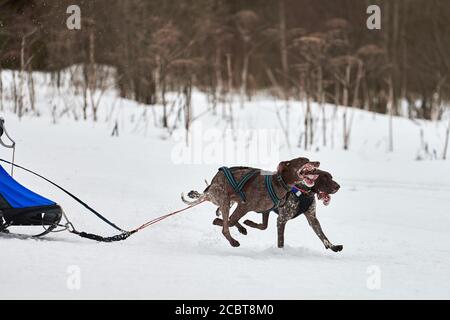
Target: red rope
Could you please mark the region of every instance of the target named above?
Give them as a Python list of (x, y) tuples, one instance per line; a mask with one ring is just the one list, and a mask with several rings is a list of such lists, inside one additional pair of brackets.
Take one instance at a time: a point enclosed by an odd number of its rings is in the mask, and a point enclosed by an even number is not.
[(148, 227), (169, 217), (187, 210), (200, 204), (206, 200), (203, 200), (199, 202), (182, 209), (178, 210), (162, 216), (156, 218), (145, 223), (139, 227), (133, 230), (132, 232), (136, 232)]

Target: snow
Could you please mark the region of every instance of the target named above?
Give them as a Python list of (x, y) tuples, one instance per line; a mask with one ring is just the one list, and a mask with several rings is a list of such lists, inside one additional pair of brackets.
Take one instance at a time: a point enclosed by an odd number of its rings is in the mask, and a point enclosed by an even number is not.
[[(321, 147), (320, 122), (313, 151), (305, 151), (297, 146), (304, 106), (298, 102), (290, 102), (289, 128), (291, 149), (287, 145), (276, 114), (278, 105), (281, 120), (285, 119), (283, 104), (261, 94), (241, 108), (236, 97), (234, 132), (222, 118), (220, 106), (216, 115), (204, 112), (209, 106), (205, 95), (196, 91), (193, 98), (194, 125), (192, 135), (198, 137), (185, 148), (185, 132), (181, 126), (171, 134), (153, 124), (160, 121), (161, 107), (146, 107), (125, 99), (119, 99), (113, 90), (107, 91), (101, 101), (99, 122), (75, 120), (69, 111), (59, 118), (53, 116), (68, 106), (76, 107), (80, 116), (81, 96), (65, 87), (58, 93), (48, 85), (48, 75), (35, 73), (39, 117), (27, 114), (20, 120), (11, 111), (12, 103), (6, 94), (4, 117), (10, 133), (17, 141), (16, 161), (54, 180), (76, 194), (120, 226), (130, 229), (156, 217), (184, 207), (180, 199), (181, 192), (204, 189), (204, 178), (210, 181), (219, 166), (236, 164), (257, 166), (273, 171), (279, 161), (303, 155), (321, 162), (321, 167), (330, 171), (342, 187), (328, 206), (318, 205), (318, 216), (325, 233), (334, 244), (344, 244), (343, 252), (335, 253), (325, 249), (303, 217), (290, 221), (286, 229), (286, 248), (276, 248), (276, 216), (271, 214), (268, 230), (262, 231), (249, 228), (245, 237), (233, 229), (232, 234), (242, 245), (238, 248), (232, 248), (212, 221), (215, 217), (215, 206), (207, 203), (158, 223), (122, 242), (105, 244), (82, 239), (68, 233), (57, 233), (38, 240), (25, 240), (0, 236), (0, 299), (118, 299), (398, 299), (448, 299), (450, 294), (449, 216), (450, 162), (441, 160), (416, 160), (421, 153), (420, 129), (431, 153), (442, 153), (446, 122), (411, 121), (404, 118), (394, 118), (394, 152), (387, 152), (388, 120), (386, 116), (348, 109), (353, 118), (350, 151), (342, 151), (340, 116), (344, 109), (339, 107), (333, 147)], [(15, 170), (15, 178), (31, 189), (58, 202), (79, 230), (109, 235), (117, 233), (60, 191), (23, 171)], [(257, 158), (245, 153), (245, 149), (263, 141), (255, 151), (261, 153)], [(119, 124), (120, 137), (110, 137), (116, 118)], [(10, 72), (2, 72), (4, 86), (9, 87), (11, 76)], [(70, 285), (79, 270), (80, 288)], [(0, 157), (10, 159), (10, 151), (0, 148)], [(254, 212), (244, 217), (258, 221), (262, 218)], [(327, 117), (331, 117), (334, 107), (326, 106)], [(11, 231), (26, 232), (28, 228), (16, 228)], [(313, 105), (316, 114), (321, 115), (317, 106)]]

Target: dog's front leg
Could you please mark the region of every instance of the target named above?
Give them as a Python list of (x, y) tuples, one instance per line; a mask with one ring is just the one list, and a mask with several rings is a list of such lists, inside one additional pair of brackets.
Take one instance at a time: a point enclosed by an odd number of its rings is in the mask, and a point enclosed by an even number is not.
[(317, 218), (315, 212), (315, 202), (314, 202), (305, 214), (306, 217), (309, 224), (320, 239), (324, 245), (326, 249), (330, 249), (335, 252), (339, 252), (343, 249), (343, 245), (333, 245), (328, 239), (325, 235)]
[(279, 213), (277, 220), (277, 225), (278, 243), (278, 248), (283, 248), (284, 246), (284, 238), (285, 226), (288, 220), (280, 214)]

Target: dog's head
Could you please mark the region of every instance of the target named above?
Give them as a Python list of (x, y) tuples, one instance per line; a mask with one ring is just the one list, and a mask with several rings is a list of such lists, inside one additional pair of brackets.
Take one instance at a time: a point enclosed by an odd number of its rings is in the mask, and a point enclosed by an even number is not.
[(334, 182), (332, 175), (328, 172), (323, 170), (315, 169), (312, 174), (317, 174), (318, 176), (311, 190), (317, 194), (317, 199), (323, 201), (323, 205), (328, 205), (331, 199), (330, 195), (336, 193), (340, 189), (340, 185), (335, 181)]
[(280, 162), (277, 169), (277, 173), (280, 174), (287, 185), (292, 187), (296, 184), (303, 183), (310, 187), (314, 185), (314, 182), (320, 175), (312, 173), (320, 166), (320, 162), (312, 162), (307, 158), (300, 157), (287, 161)]

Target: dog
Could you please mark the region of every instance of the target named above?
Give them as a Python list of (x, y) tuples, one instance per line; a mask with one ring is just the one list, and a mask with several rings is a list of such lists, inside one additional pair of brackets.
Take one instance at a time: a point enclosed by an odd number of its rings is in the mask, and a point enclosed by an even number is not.
[[(320, 162), (311, 162), (306, 158), (301, 157), (286, 161), (280, 162), (275, 174), (269, 175), (260, 169), (247, 167), (236, 167), (230, 168), (235, 179), (239, 181), (251, 172), (256, 172), (245, 184), (241, 191), (247, 196), (243, 199), (242, 195), (238, 194), (231, 184), (223, 171), (219, 171), (213, 178), (210, 185), (206, 188), (202, 194), (196, 191), (192, 191), (188, 193), (189, 198), (197, 200), (191, 201), (186, 200), (182, 193), (181, 198), (183, 202), (190, 205), (194, 205), (204, 201), (209, 201), (219, 207), (216, 211), (217, 216), (222, 215), (222, 219), (216, 218), (213, 222), (214, 225), (222, 226), (222, 232), (225, 237), (233, 247), (237, 247), (241, 244), (230, 235), (229, 227), (236, 226), (241, 234), (246, 234), (246, 229), (238, 221), (250, 211), (261, 212), (270, 210), (274, 207), (273, 196), (273, 192), (271, 196), (267, 189), (267, 179), (269, 179), (273, 191), (278, 198), (284, 200), (287, 194), (294, 185), (302, 183), (312, 186), (319, 175), (310, 173), (319, 167)], [(229, 215), (230, 207), (237, 202), (237, 206), (231, 215)], [(275, 206), (282, 204), (278, 202)]]
[[(317, 199), (323, 201), (324, 205), (329, 205), (331, 198), (330, 194), (334, 194), (340, 189), (340, 185), (335, 181), (330, 173), (322, 170), (317, 169), (310, 173), (319, 175), (315, 180), (314, 185), (310, 188), (304, 185), (300, 185), (293, 187), (297, 192), (290, 192), (286, 195), (286, 199), (283, 206), (273, 209), (278, 215), (277, 221), (278, 241), (278, 248), (284, 248), (284, 238), (285, 226), (288, 221), (297, 217), (302, 214), (304, 214), (309, 224), (320, 239), (324, 245), (326, 249), (330, 249), (335, 252), (339, 252), (343, 249), (343, 245), (333, 245), (328, 239), (322, 230), (321, 226), (316, 216), (316, 202), (315, 195)], [(258, 224), (250, 220), (245, 220), (243, 223), (250, 227), (265, 230), (268, 225), (269, 215), (271, 210), (262, 213), (262, 223)]]

